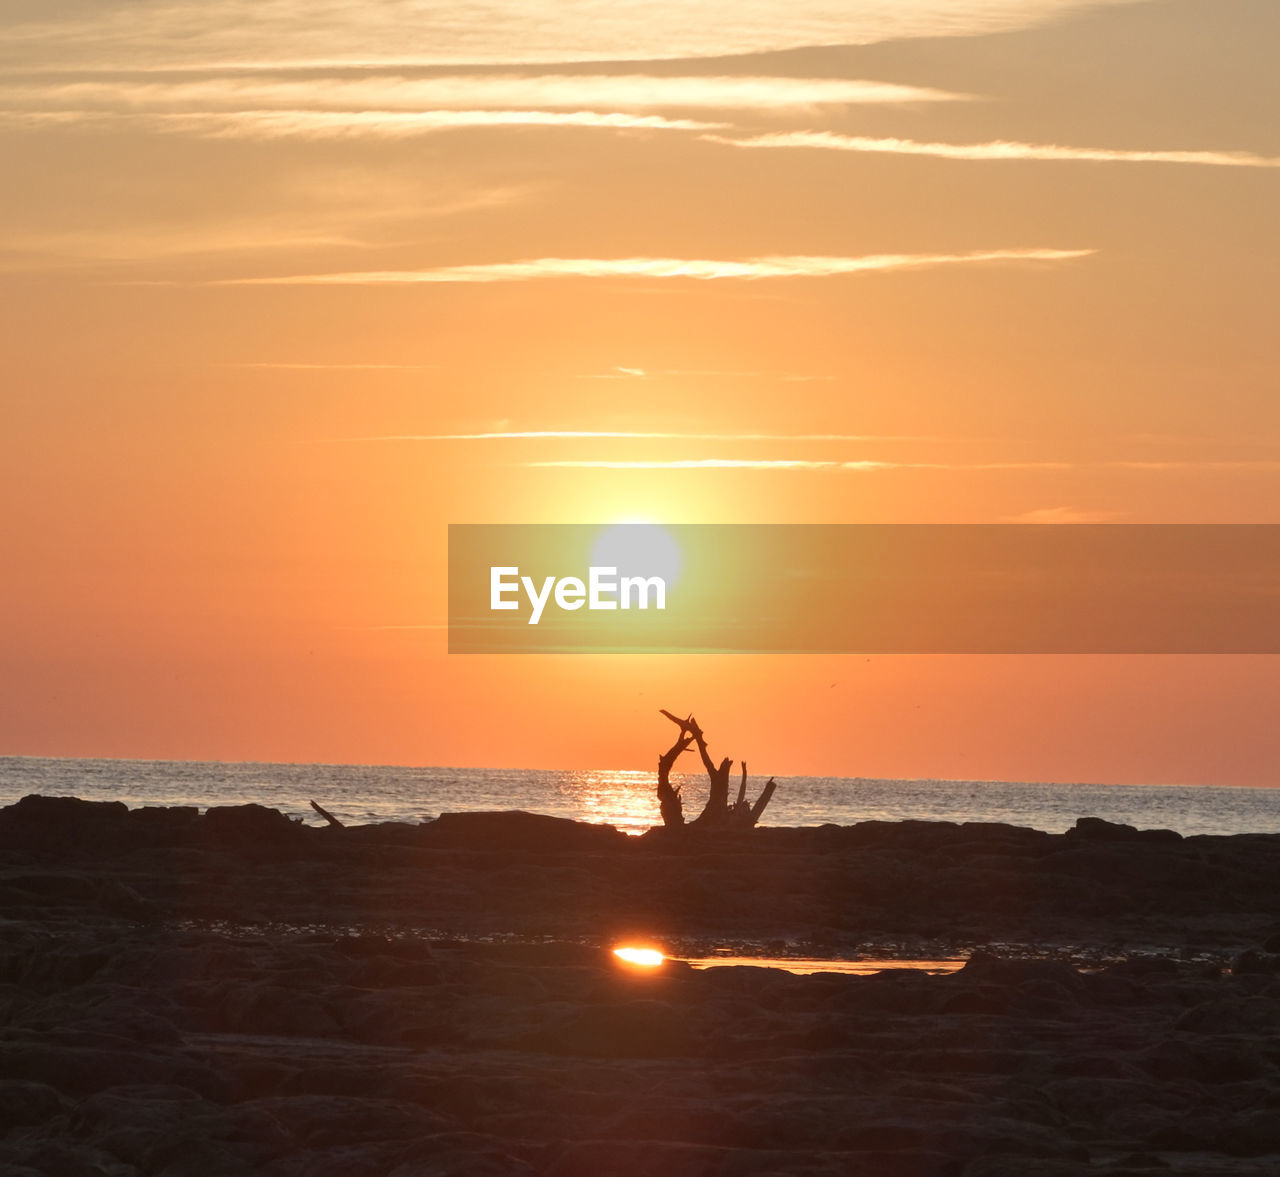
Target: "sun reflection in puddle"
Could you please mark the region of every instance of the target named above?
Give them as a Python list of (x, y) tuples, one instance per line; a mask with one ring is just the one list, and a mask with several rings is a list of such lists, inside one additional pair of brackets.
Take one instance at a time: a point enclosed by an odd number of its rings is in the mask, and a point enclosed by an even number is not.
[(857, 975), (869, 975), (887, 970), (907, 970), (938, 974), (955, 972), (965, 965), (964, 959), (921, 960), (917, 959), (892, 959), (856, 960), (715, 956), (707, 958), (684, 958), (686, 963), (696, 969), (736, 966), (775, 968), (797, 974), (834, 973)]
[(700, 970), (728, 967), (750, 967), (775, 969), (801, 975), (824, 973), (865, 976), (889, 970), (942, 974), (956, 972), (967, 963), (961, 958), (922, 959), (912, 958), (875, 958), (855, 960), (846, 959), (733, 955), (726, 954), (707, 957), (669, 956), (657, 948), (642, 944), (625, 944), (612, 948), (612, 955), (621, 963), (640, 970), (655, 969), (669, 961)]
[(621, 946), (613, 949), (613, 954), (622, 961), (630, 965), (643, 968), (655, 968), (663, 964), (666, 958), (661, 951), (651, 948), (631, 946)]

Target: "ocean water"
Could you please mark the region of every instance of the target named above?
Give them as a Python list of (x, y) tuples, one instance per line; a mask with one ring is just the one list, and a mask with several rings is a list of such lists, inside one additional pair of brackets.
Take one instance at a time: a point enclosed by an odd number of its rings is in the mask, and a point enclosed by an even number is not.
[[(123, 801), (130, 805), (219, 805), (256, 802), (321, 825), (308, 803), (312, 798), (345, 822), (422, 821), (450, 811), (521, 809), (616, 826), (634, 835), (660, 823), (652, 771), (580, 771), (0, 757), (0, 804), (9, 804), (30, 793)], [(1189, 835), (1280, 831), (1280, 789), (1197, 786), (1140, 786), (810, 777), (782, 777), (762, 824), (792, 826), (908, 819), (1003, 822), (1060, 833), (1080, 817), (1093, 816), (1146, 828), (1170, 828)], [(696, 814), (705, 798), (706, 777), (682, 777), (687, 813)]]

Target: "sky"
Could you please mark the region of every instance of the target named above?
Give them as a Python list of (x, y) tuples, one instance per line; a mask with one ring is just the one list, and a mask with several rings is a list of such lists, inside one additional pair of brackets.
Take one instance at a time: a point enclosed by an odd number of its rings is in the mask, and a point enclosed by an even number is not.
[(0, 754), (645, 769), (670, 738), (658, 707), (697, 714), (715, 744), (772, 774), (1275, 785), (1280, 673), (1270, 657), (489, 656), (446, 654), (446, 539), (448, 523), (1280, 522), (1280, 405), (1274, 337), (1280, 192), (1280, 9), (1270, 0), (831, 0), (343, 2), (336, 0), (10, 0), (0, 17), (0, 296), (6, 328), (0, 335)]

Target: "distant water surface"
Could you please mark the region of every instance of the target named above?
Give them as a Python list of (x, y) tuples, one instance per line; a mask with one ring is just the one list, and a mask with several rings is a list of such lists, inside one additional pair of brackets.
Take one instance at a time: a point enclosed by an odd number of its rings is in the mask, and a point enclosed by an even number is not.
[[(346, 822), (421, 821), (449, 811), (521, 809), (587, 821), (610, 823), (631, 834), (660, 823), (651, 771), (590, 771), (158, 761), (0, 757), (0, 804), (8, 804), (30, 793), (123, 801), (130, 805), (219, 805), (256, 802), (320, 825), (308, 802), (312, 798)], [(763, 824), (793, 826), (903, 819), (1002, 822), (1059, 833), (1086, 815), (1147, 828), (1171, 828), (1188, 835), (1280, 831), (1280, 789), (1209, 786), (1137, 786), (812, 777), (781, 777)], [(687, 812), (696, 814), (705, 799), (706, 777), (683, 777)]]

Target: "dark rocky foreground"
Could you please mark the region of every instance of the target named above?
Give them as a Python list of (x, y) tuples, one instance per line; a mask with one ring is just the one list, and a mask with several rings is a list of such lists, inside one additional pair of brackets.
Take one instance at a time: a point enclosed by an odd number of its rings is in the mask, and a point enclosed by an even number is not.
[[(0, 1177), (92, 1175), (394, 1177), (539, 1174), (596, 1177), (858, 1174), (862, 1177), (1012, 1177), (1023, 1174), (1280, 1174), (1280, 835), (1192, 838), (1086, 822), (1062, 837), (1003, 827), (894, 822), (755, 833), (695, 844), (522, 815), (451, 815), (428, 825), (309, 829), (258, 806), (187, 812), (32, 798), (0, 811), (0, 1132)], [(973, 956), (958, 974), (798, 975), (758, 968), (622, 970), (605, 949), (618, 938), (640, 934), (670, 943), (781, 942), (848, 953), (871, 941), (966, 944)], [(1124, 960), (1084, 973), (1061, 960), (1007, 959), (1010, 941)]]

